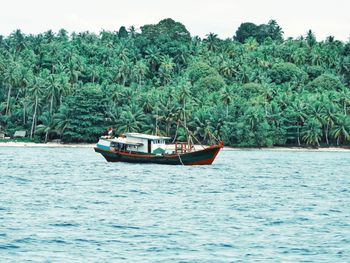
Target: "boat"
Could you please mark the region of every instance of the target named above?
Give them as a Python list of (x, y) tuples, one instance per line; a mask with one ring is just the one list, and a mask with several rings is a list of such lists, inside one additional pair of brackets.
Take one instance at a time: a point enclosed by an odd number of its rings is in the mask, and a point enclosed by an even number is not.
[(117, 137), (107, 136), (102, 136), (99, 140), (94, 150), (99, 153), (109, 162), (147, 163), (174, 165), (211, 165), (224, 144), (221, 140), (218, 144), (208, 146), (198, 150), (194, 145), (188, 142), (176, 142), (173, 144), (166, 144), (166, 141), (170, 140), (170, 137), (151, 135), (139, 133), (126, 133)]

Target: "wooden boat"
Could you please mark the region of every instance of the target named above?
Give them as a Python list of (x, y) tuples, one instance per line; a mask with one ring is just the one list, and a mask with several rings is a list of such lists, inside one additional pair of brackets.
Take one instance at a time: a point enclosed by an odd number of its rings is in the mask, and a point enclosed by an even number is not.
[(215, 158), (223, 146), (224, 145), (222, 141), (215, 145), (209, 146), (200, 150), (196, 150), (193, 145), (186, 143), (176, 143), (172, 145), (166, 144), (165, 141), (171, 139), (168, 137), (157, 136), (138, 133), (127, 133), (117, 138), (107, 137), (101, 137), (94, 150), (99, 153), (109, 162), (149, 163), (175, 165), (208, 165), (212, 164)]

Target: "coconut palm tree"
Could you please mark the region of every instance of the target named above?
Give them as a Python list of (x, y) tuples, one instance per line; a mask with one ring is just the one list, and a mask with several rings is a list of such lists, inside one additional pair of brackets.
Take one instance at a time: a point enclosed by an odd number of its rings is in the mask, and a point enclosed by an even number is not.
[(125, 132), (142, 132), (142, 130), (145, 124), (146, 120), (146, 116), (141, 108), (140, 108), (135, 104), (130, 105), (132, 106), (128, 106), (124, 107), (119, 119), (116, 124), (118, 132), (122, 133)]
[(129, 78), (131, 71), (131, 65), (129, 61), (121, 61), (121, 62), (117, 69), (116, 76), (116, 80), (118, 80), (121, 85), (125, 86), (125, 85), (129, 79)]
[(151, 67), (151, 71), (154, 72), (156, 72), (157, 71), (160, 64), (161, 59), (161, 55), (159, 49), (155, 47), (149, 47), (151, 48), (147, 48), (145, 52), (145, 58), (146, 58), (148, 62)]
[(337, 119), (334, 125), (331, 130), (331, 133), (336, 141), (338, 146), (342, 140), (346, 141), (350, 141), (350, 117), (347, 115), (342, 114), (342, 115), (337, 116)]
[(310, 144), (314, 146), (320, 146), (320, 142), (322, 135), (320, 124), (316, 119), (309, 119), (311, 120), (307, 120), (302, 130), (302, 139), (308, 144)]
[(46, 143), (48, 140), (51, 134), (56, 133), (55, 127), (56, 129), (56, 124), (54, 119), (50, 112), (44, 112), (38, 119), (39, 122), (41, 122), (41, 124), (37, 125), (35, 131), (36, 134), (45, 134), (45, 137), (44, 142)]
[(207, 44), (207, 46), (208, 50), (213, 52), (217, 50), (218, 46), (218, 42), (219, 40), (217, 34), (213, 33), (210, 33), (206, 35), (206, 39), (204, 40)]
[(172, 58), (168, 55), (162, 56), (161, 63), (159, 69), (159, 74), (163, 84), (167, 84), (171, 79), (171, 74), (173, 73), (175, 65)]
[(58, 112), (54, 115), (54, 122), (55, 124), (54, 129), (62, 138), (62, 136), (64, 132), (69, 126), (72, 120), (71, 114), (70, 114), (71, 112), (67, 106), (65, 105), (61, 105)]
[(33, 138), (34, 132), (36, 129), (38, 115), (38, 111), (39, 101), (42, 96), (44, 92), (43, 79), (42, 79), (39, 77), (35, 77), (33, 81), (29, 90), (31, 94), (32, 100), (33, 110), (32, 123), (30, 135), (30, 138)]
[(57, 77), (53, 74), (52, 74), (48, 77), (47, 82), (46, 84), (45, 82), (46, 90), (46, 96), (50, 104), (49, 109), (50, 107), (49, 112), (52, 120), (53, 114), (54, 105), (57, 104), (57, 99), (59, 95), (60, 89), (59, 82), (58, 84)]
[(322, 115), (324, 132), (325, 136), (326, 144), (329, 145), (329, 133), (330, 129), (332, 129), (334, 125), (337, 120), (337, 118), (336, 114), (339, 110), (339, 108), (333, 103), (328, 102), (330, 101), (324, 101), (324, 109)]
[(226, 107), (226, 117), (228, 117), (228, 112), (229, 106), (231, 103), (233, 98), (232, 93), (229, 87), (227, 86), (225, 86), (221, 91), (221, 100), (224, 104)]
[(143, 80), (147, 74), (148, 72), (148, 68), (145, 62), (146, 61), (140, 60), (139, 62), (138, 60), (132, 70), (132, 75), (133, 73), (134, 78), (139, 85), (141, 85)]
[(198, 137), (201, 141), (205, 142), (211, 139), (210, 138), (210, 137), (214, 130), (213, 124), (211, 120), (211, 115), (209, 109), (202, 109), (198, 111), (194, 114), (194, 116), (193, 121), (189, 122), (190, 126), (194, 131), (194, 135)]
[(12, 93), (13, 90), (17, 83), (18, 83), (19, 79), (18, 64), (14, 62), (10, 64), (6, 69), (3, 76), (3, 81), (6, 85), (8, 89), (7, 96), (6, 110), (4, 114), (9, 115), (10, 111), (10, 101)]

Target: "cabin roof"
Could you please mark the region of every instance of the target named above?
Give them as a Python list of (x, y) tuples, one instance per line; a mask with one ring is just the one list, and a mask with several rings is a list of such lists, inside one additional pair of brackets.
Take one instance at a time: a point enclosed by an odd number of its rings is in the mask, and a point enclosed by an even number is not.
[(159, 136), (143, 134), (141, 133), (125, 133), (126, 137), (140, 138), (153, 140), (158, 139), (164, 139), (162, 140), (172, 139), (169, 137)]
[(132, 145), (139, 146), (143, 145), (143, 143), (131, 141), (126, 139), (127, 138), (116, 138), (110, 141), (123, 144)]

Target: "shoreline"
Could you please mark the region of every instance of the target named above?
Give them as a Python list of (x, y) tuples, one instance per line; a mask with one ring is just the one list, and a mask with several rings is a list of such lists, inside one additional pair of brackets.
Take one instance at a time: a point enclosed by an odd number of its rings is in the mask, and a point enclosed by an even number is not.
[(95, 146), (97, 144), (89, 144), (85, 143), (79, 144), (80, 143), (71, 144), (51, 143), (50, 142), (46, 143), (23, 142), (17, 142), (12, 141), (8, 142), (0, 142), (0, 147), (36, 147), (55, 148), (91, 148)]
[[(272, 147), (264, 147), (260, 148), (256, 147), (233, 147), (225, 146), (222, 151), (259, 151), (257, 150), (266, 151), (287, 151), (296, 152), (300, 151), (313, 152), (350, 152), (350, 148), (338, 147), (327, 147), (313, 148), (290, 146), (292, 147), (282, 147), (278, 146)], [(17, 142), (11, 141), (9, 142), (0, 142), (0, 147), (26, 147), (28, 148), (33, 147), (56, 148), (92, 148), (96, 145), (95, 143), (91, 144), (83, 143), (79, 144), (79, 143), (68, 144), (54, 143), (45, 143), (23, 142)], [(199, 149), (202, 147), (196, 144), (195, 148)]]

